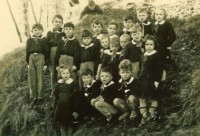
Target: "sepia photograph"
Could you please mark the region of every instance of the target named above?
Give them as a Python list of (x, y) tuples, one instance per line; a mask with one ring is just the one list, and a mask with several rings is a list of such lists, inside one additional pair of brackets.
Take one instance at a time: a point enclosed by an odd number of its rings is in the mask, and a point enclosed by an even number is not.
[(195, 0), (2, 0), (0, 8), (0, 43), (0, 136), (196, 136), (200, 135), (200, 37), (200, 0)]

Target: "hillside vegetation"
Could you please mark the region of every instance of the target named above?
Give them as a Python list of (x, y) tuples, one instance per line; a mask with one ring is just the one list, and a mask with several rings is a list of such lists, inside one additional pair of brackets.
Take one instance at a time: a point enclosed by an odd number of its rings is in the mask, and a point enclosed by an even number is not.
[[(178, 38), (172, 47), (172, 54), (175, 62), (171, 67), (167, 81), (163, 87), (161, 104), (162, 102), (162, 109), (164, 117), (161, 122), (154, 122), (144, 127), (139, 128), (135, 125), (131, 123), (118, 123), (107, 126), (100, 122), (94, 122), (93, 124), (87, 123), (83, 123), (78, 126), (77, 127), (76, 135), (84, 136), (103, 135), (101, 136), (110, 135), (120, 136), (131, 135), (145, 136), (148, 135), (182, 135), (186, 136), (191, 135), (196, 135), (200, 134), (199, 130), (200, 112), (200, 60), (200, 41), (199, 37), (200, 33), (200, 15), (196, 15), (185, 20), (181, 20), (177, 18), (170, 19), (175, 29)], [(27, 68), (25, 62), (25, 51), (23, 47), (17, 50), (4, 56), (4, 57), (0, 62), (0, 105), (1, 109), (0, 114), (0, 135), (5, 136), (11, 135), (14, 136), (28, 136), (55, 135), (52, 122), (52, 115), (51, 117), (53, 100), (49, 98), (51, 90), (50, 89), (50, 79), (48, 70), (45, 76), (45, 103), (40, 107), (30, 110), (28, 109), (29, 101), (29, 89), (27, 85)], [(118, 20), (121, 28), (122, 26), (122, 19), (125, 14), (135, 14), (129, 11), (125, 11), (120, 9), (112, 9), (108, 6), (105, 10), (108, 14), (101, 16), (87, 16), (76, 28), (78, 34), (79, 32), (78, 38), (80, 38), (80, 31), (86, 28), (91, 28), (91, 23), (95, 18), (99, 18), (103, 20), (103, 24), (106, 26), (108, 22), (112, 19)]]

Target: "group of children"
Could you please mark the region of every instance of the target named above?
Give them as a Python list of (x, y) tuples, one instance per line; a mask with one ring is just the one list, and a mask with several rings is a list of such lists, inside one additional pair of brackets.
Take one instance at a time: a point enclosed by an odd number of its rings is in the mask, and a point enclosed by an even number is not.
[[(103, 26), (100, 20), (93, 21), (92, 27), (94, 34), (87, 30), (82, 31), (82, 44), (80, 44), (74, 33), (75, 26), (71, 23), (65, 23), (62, 30), (63, 18), (59, 15), (55, 15), (52, 22), (54, 26), (53, 30), (48, 32), (46, 38), (42, 36), (43, 28), (41, 24), (35, 24), (32, 30), (33, 36), (27, 40), (26, 59), (28, 65), (30, 92), (30, 97), (33, 98), (30, 108), (41, 104), (44, 100), (43, 77), (43, 73), (50, 63), (51, 69), (52, 93), (55, 97), (54, 120), (61, 123), (61, 132), (71, 134), (71, 129), (72, 117), (76, 118), (79, 116), (90, 116), (92, 119), (98, 111), (105, 116), (107, 121), (111, 121), (115, 116), (119, 114), (118, 120), (121, 121), (127, 119), (135, 120), (137, 116), (137, 110), (138, 108), (142, 117), (140, 127), (155, 118), (155, 112), (158, 105), (159, 83), (166, 78), (166, 64), (168, 64), (171, 58), (170, 53), (171, 46), (176, 39), (176, 35), (170, 22), (166, 21), (166, 11), (162, 8), (156, 8), (153, 15), (155, 23), (148, 22), (149, 14), (147, 8), (137, 8), (137, 14), (138, 22), (134, 22), (132, 16), (125, 17), (123, 21), (124, 27), (122, 31), (119, 31), (117, 22), (111, 21), (108, 25), (107, 31), (103, 33)], [(76, 77), (78, 73), (79, 78)]]

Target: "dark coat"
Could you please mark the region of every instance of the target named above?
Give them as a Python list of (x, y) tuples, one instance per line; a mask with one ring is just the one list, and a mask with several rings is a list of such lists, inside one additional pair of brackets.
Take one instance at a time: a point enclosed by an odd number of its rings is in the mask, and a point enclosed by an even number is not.
[(72, 81), (73, 82), (66, 84), (68, 83), (62, 82), (62, 79), (60, 79), (61, 82), (57, 83), (55, 87), (55, 93), (54, 91), (55, 96), (54, 111), (54, 121), (66, 124), (71, 123), (72, 119), (72, 113), (74, 112), (78, 112), (79, 107), (77, 101), (78, 103), (78, 98), (77, 94), (78, 90), (78, 84), (76, 82)]
[(143, 55), (141, 58), (140, 65), (141, 63), (140, 68), (139, 78), (140, 86), (140, 97), (149, 98), (156, 98), (158, 92), (157, 91), (155, 87), (154, 82), (160, 82), (162, 77), (163, 69), (160, 56), (158, 52), (157, 52), (153, 54), (148, 56)]
[(120, 79), (118, 85), (117, 98), (121, 98), (123, 99), (127, 98), (131, 95), (138, 96), (139, 92), (139, 84), (138, 80), (132, 77), (127, 81), (122, 81), (124, 80)]

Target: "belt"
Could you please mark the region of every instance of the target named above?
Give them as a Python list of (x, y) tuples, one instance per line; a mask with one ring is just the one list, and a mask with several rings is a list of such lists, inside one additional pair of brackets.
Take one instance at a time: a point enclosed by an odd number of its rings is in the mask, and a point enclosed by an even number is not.
[(36, 55), (42, 54), (43, 53), (32, 52), (34, 53), (30, 53)]

